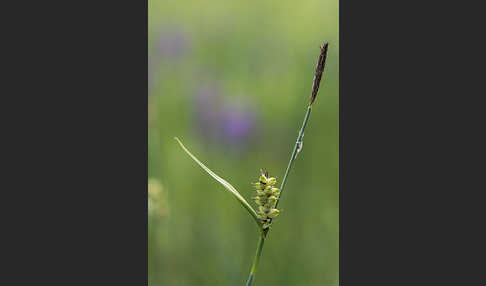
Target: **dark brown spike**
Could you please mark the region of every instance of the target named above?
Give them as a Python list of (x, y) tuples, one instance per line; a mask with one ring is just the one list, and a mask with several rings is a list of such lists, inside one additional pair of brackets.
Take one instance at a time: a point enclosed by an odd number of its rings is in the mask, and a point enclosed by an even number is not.
[(311, 106), (315, 100), (317, 95), (325, 65), (327, 54), (328, 47), (328, 43), (327, 42), (322, 46), (320, 48), (321, 52), (318, 59), (314, 78), (313, 83), (311, 96), (309, 106)]

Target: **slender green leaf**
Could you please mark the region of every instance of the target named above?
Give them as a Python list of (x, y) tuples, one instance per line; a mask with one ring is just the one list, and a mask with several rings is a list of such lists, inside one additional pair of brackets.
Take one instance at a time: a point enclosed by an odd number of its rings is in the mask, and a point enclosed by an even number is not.
[(222, 184), (227, 190), (231, 192), (234, 196), (241, 204), (250, 214), (254, 219), (258, 226), (261, 227), (262, 225), (260, 221), (256, 212), (255, 211), (233, 186), (213, 172), (201, 162), (191, 153), (188, 150), (177, 137), (173, 138), (178, 142), (184, 151), (195, 161), (210, 175), (216, 180)]

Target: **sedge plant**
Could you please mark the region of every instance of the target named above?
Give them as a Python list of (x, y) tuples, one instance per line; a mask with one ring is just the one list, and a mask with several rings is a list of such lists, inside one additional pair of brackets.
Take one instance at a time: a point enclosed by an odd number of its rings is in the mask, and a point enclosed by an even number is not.
[(277, 181), (275, 177), (270, 177), (268, 171), (260, 170), (260, 175), (257, 182), (253, 184), (257, 195), (253, 199), (257, 206), (256, 211), (235, 188), (229, 183), (210, 170), (187, 149), (176, 136), (175, 139), (186, 153), (202, 168), (211, 176), (225, 187), (249, 213), (254, 220), (259, 230), (259, 239), (255, 255), (246, 286), (252, 285), (262, 252), (265, 240), (267, 237), (273, 219), (280, 214), (277, 207), (286, 184), (290, 171), (297, 156), (302, 149), (303, 138), (305, 129), (309, 119), (313, 104), (316, 98), (324, 70), (328, 47), (328, 43), (325, 43), (320, 49), (320, 54), (317, 62), (310, 99), (304, 118), (303, 122), (298, 134), (297, 140), (293, 148), (290, 159), (279, 189), (276, 185)]

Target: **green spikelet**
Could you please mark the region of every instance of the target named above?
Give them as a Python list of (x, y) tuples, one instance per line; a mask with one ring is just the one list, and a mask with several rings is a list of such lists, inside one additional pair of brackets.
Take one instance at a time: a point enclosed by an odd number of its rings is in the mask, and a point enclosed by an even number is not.
[(279, 214), (279, 210), (275, 208), (278, 198), (279, 193), (279, 189), (275, 187), (276, 182), (276, 178), (268, 176), (268, 172), (261, 171), (260, 177), (258, 182), (253, 184), (256, 190), (257, 196), (253, 198), (255, 202), (258, 206), (258, 217), (261, 221), (263, 225), (263, 229), (269, 228), (271, 223), (271, 219), (275, 218)]

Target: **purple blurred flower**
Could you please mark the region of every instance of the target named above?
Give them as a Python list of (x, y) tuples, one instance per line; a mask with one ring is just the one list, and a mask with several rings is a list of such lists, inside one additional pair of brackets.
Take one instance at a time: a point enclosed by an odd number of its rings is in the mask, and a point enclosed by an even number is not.
[(189, 38), (182, 28), (178, 26), (174, 26), (170, 27), (160, 28), (158, 33), (155, 33), (154, 38), (154, 49), (149, 53), (148, 78), (149, 96), (151, 93), (152, 89), (158, 82), (164, 69), (171, 69), (173, 64), (178, 64), (180, 59), (182, 58), (189, 48)]
[(233, 151), (244, 151), (255, 135), (256, 129), (256, 114), (251, 110), (251, 105), (241, 99), (237, 100), (233, 98), (229, 99), (224, 99), (220, 94), (217, 88), (213, 87), (200, 88), (196, 94), (195, 125), (199, 134), (208, 142), (215, 146), (228, 148)]
[(222, 141), (227, 144), (238, 145), (245, 144), (249, 142), (250, 136), (255, 126), (255, 115), (250, 111), (249, 106), (239, 103), (233, 103), (229, 102), (224, 104), (220, 112), (219, 117), (219, 121), (223, 124), (222, 129)]
[(157, 37), (156, 36), (155, 46), (160, 56), (167, 58), (180, 58), (183, 53), (187, 51), (189, 44), (189, 39), (180, 27), (176, 26), (167, 28), (161, 31)]

